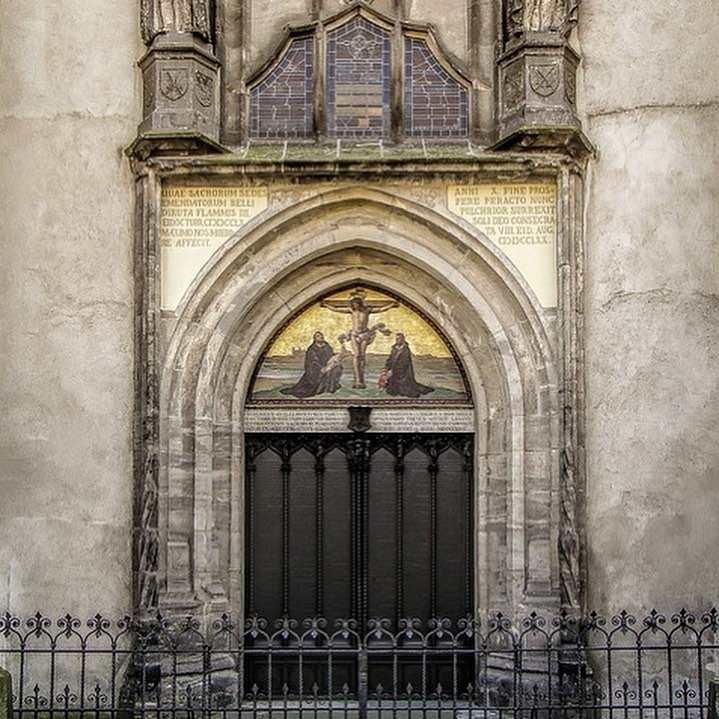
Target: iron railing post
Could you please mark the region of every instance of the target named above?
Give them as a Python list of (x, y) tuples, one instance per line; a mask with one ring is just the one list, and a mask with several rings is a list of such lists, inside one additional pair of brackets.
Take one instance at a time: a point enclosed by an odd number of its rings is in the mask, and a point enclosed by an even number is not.
[(361, 642), (359, 647), (358, 660), (358, 677), (357, 690), (359, 719), (367, 719), (368, 688), (368, 663), (367, 648), (365, 643)]

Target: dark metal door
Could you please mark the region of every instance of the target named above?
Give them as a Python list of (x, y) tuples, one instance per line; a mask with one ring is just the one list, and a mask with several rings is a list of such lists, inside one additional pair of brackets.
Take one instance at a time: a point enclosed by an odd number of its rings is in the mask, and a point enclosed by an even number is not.
[[(303, 619), (322, 616), (330, 629), (340, 620), (353, 618), (358, 636), (363, 636), (372, 620), (382, 618), (389, 633), (396, 633), (408, 617), (421, 627), (437, 617), (458, 621), (472, 612), (473, 577), (472, 436), (465, 434), (250, 434), (246, 435), (247, 478), (246, 491), (246, 615), (266, 618), (269, 628), (282, 618)], [(316, 675), (305, 662), (305, 676), (299, 678), (289, 662), (283, 671), (275, 660), (271, 691), (299, 681), (325, 683), (318, 665)], [(355, 658), (349, 658), (344, 666), (338, 657), (334, 666), (336, 686), (357, 687)], [(369, 668), (369, 683), (389, 686), (393, 681), (378, 652)], [(419, 670), (410, 657), (403, 664), (401, 682), (410, 681)], [(265, 684), (260, 660), (248, 678), (250, 682)], [(432, 661), (433, 679), (441, 680), (442, 661)]]

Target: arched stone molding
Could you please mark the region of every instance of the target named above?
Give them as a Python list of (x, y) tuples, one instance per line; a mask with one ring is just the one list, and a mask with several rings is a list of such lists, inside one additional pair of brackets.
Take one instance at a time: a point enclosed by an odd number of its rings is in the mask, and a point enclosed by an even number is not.
[(356, 188), (346, 188), (314, 197), (250, 226), (220, 249), (208, 269), (188, 291), (166, 355), (161, 383), (160, 524), (161, 572), (166, 578), (165, 603), (199, 601), (209, 608), (240, 610), (242, 597), (243, 409), (252, 371), (277, 327), (310, 301), (338, 287), (363, 281), (403, 297), (441, 326), (463, 361), (475, 400), (476, 446), (477, 605), (483, 608), (557, 605), (559, 576), (557, 551), (559, 459), (563, 441), (559, 411), (555, 329), (522, 281), (485, 238), (435, 212), (387, 192)]

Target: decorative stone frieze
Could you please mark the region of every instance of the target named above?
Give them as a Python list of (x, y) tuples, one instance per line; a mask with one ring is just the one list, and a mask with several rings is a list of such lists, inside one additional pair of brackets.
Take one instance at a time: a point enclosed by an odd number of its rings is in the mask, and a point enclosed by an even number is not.
[(173, 134), (191, 132), (217, 142), (219, 135), (219, 62), (209, 50), (207, 45), (191, 34), (168, 33), (157, 36), (151, 48), (139, 63), (143, 76), (143, 120), (139, 127), (140, 135), (151, 133)]

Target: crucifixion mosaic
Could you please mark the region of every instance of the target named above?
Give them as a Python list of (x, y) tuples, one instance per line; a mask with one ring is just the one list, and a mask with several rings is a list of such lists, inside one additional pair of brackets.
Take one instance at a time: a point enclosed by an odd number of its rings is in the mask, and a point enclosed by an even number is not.
[(283, 328), (270, 344), (256, 374), (250, 396), (250, 402), (308, 400), (386, 401), (407, 400), (446, 403), (470, 401), (462, 371), (449, 346), (436, 329), (414, 309), (400, 300), (373, 289), (361, 286), (327, 296), (306, 308)]

